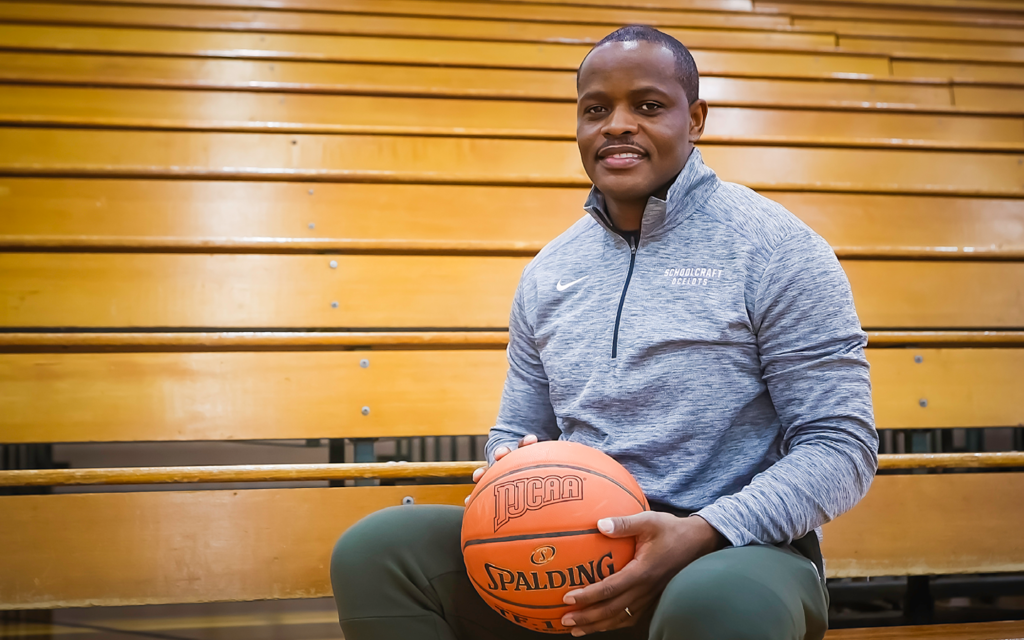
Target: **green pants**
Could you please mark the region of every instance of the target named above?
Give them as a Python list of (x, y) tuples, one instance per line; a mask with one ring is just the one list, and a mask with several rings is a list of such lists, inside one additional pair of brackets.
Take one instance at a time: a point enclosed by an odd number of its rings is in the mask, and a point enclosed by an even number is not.
[[(467, 576), (460, 547), (462, 508), (450, 506), (405, 506), (386, 509), (361, 520), (340, 538), (332, 555), (331, 576), (341, 624), (346, 640), (540, 640), (549, 636), (518, 627), (489, 608), (477, 594)], [(827, 594), (813, 562), (790, 547), (751, 546), (727, 548), (699, 559), (677, 574), (666, 588), (655, 610), (632, 628), (590, 635), (601, 640), (783, 640), (822, 639), (827, 627)]]

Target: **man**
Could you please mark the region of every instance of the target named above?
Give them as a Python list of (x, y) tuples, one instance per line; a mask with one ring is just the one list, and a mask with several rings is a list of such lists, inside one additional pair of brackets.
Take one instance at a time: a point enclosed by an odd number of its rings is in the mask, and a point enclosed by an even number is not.
[[(486, 446), (491, 461), (539, 439), (566, 439), (596, 447), (620, 461), (639, 481), (655, 510), (635, 516), (603, 518), (597, 525), (608, 537), (636, 536), (637, 558), (609, 578), (565, 596), (577, 608), (562, 619), (574, 635), (613, 639), (706, 640), (822, 638), (827, 627), (827, 596), (816, 528), (853, 506), (869, 487), (877, 462), (865, 344), (846, 277), (828, 245), (785, 209), (741, 186), (721, 182), (693, 146), (703, 132), (707, 110), (691, 55), (677, 40), (649, 27), (625, 27), (597, 44), (578, 70), (578, 140), (583, 164), (594, 185), (584, 218), (542, 250), (523, 272), (510, 315), (509, 369), (498, 419)], [(543, 637), (506, 621), (480, 601), (466, 575), (458, 542), (462, 510), (454, 507), (401, 507), (374, 514), (343, 535), (331, 568), (342, 627), (348, 640), (523, 640)]]

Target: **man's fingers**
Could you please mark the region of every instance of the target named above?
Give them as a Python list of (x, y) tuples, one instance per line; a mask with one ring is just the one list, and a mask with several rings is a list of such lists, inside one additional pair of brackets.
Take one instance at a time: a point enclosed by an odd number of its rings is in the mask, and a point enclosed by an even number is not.
[(522, 438), (520, 442), (520, 446), (525, 446), (539, 442), (537, 436), (532, 434), (528, 434)]
[(597, 522), (597, 528), (605, 535), (612, 538), (618, 538), (636, 536), (644, 531), (649, 523), (648, 511), (632, 516), (613, 517), (603, 518)]
[(509, 453), (510, 453), (510, 449), (506, 446), (498, 447), (494, 452), (494, 457), (495, 461), (499, 460)]
[[(572, 634), (576, 636), (623, 627), (630, 626), (645, 612), (651, 599), (645, 587), (638, 586), (625, 592), (619, 596), (588, 608), (566, 614), (562, 619), (563, 624), (573, 629)], [(626, 613), (626, 607), (630, 607), (630, 613)]]
[(581, 609), (613, 598), (633, 588), (644, 581), (644, 573), (636, 560), (628, 562), (623, 569), (597, 583), (590, 585), (583, 589), (569, 592), (562, 598), (565, 604), (574, 605)]
[(487, 467), (481, 467), (476, 469), (473, 473), (472, 479), (474, 483), (478, 482), (483, 475), (487, 469)]

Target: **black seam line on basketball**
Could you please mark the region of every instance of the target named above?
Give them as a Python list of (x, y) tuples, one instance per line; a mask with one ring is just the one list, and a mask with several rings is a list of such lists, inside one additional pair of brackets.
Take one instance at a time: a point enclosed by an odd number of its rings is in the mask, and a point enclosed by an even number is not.
[[(586, 472), (603, 478), (615, 484), (636, 500), (645, 511), (648, 510), (641, 500), (630, 490), (613, 478), (596, 471), (582, 467), (556, 463), (545, 463), (528, 467), (524, 467), (508, 471), (499, 476), (480, 488), (477, 497), (492, 485), (503, 478), (514, 473), (543, 468), (566, 468)], [(469, 507), (474, 502), (476, 498), (474, 498), (465, 506)]]
[[(533, 605), (516, 602), (502, 598), (494, 594), (488, 589), (484, 587), (471, 576), (470, 577), (472, 582), (480, 589), (486, 593), (490, 597), (510, 605), (513, 605), (519, 607), (533, 609), (551, 609), (564, 608), (570, 606), (565, 604), (551, 605)], [(559, 619), (562, 617), (560, 616), (553, 618), (535, 618), (541, 620), (554, 620)]]
[(600, 533), (599, 529), (591, 528), (593, 529), (532, 534), (525, 534), (495, 538), (468, 541), (464, 544), (463, 549), (469, 546), (482, 544), (507, 542), (543, 538), (558, 538)]

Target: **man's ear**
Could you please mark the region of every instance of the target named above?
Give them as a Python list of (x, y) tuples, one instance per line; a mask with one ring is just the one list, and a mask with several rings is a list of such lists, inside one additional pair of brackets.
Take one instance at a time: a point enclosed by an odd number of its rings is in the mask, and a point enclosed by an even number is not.
[(708, 110), (708, 105), (706, 101), (702, 99), (698, 99), (689, 106), (689, 110), (691, 122), (689, 133), (689, 141), (694, 144), (700, 139), (704, 131)]

